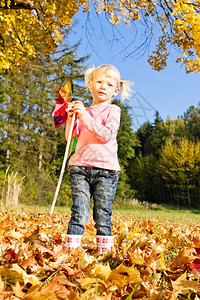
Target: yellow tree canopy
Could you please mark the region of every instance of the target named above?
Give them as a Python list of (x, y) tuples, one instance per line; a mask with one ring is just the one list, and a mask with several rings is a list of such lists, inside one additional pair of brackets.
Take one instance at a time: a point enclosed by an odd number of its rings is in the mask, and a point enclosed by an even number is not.
[(52, 53), (62, 40), (65, 32), (69, 27), (72, 22), (72, 18), (77, 12), (82, 4), (83, 2), (86, 6), (86, 2), (82, 0), (34, 0), (0, 0), (0, 70), (13, 68), (18, 65), (23, 65), (28, 60), (41, 53)]
[[(154, 70), (160, 70), (166, 67), (170, 46), (173, 45), (178, 51), (178, 57), (177, 62), (182, 62), (185, 66), (186, 72), (200, 72), (200, 0), (114, 0), (94, 0), (90, 5), (94, 5), (97, 15), (104, 11), (108, 17), (110, 22), (115, 25), (125, 22), (128, 26), (133, 20), (136, 24), (140, 19), (149, 31), (153, 33), (155, 27), (159, 29), (158, 43), (149, 58), (149, 62)], [(62, 39), (64, 33), (72, 22), (73, 17), (82, 7), (84, 12), (89, 11), (89, 0), (10, 0), (0, 0), (0, 63), (1, 69), (11, 68), (18, 64), (23, 64), (29, 58), (31, 58), (42, 52), (52, 53)]]

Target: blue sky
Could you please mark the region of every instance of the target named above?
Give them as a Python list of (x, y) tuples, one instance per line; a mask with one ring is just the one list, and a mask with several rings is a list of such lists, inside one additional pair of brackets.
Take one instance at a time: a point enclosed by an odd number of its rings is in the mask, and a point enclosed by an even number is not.
[[(147, 61), (148, 57), (148, 52), (139, 57), (131, 57), (130, 53), (135, 49), (136, 45), (139, 45), (142, 40), (142, 31), (139, 31), (135, 43), (131, 44), (134, 36), (134, 27), (128, 27), (123, 25), (113, 28), (104, 17), (103, 15), (98, 18), (91, 13), (88, 21), (87, 14), (81, 12), (75, 17), (79, 22), (78, 26), (74, 26), (70, 36), (70, 41), (72, 44), (82, 39), (78, 55), (86, 55), (91, 54), (88, 64), (89, 67), (93, 65), (96, 67), (102, 64), (112, 64), (119, 69), (122, 79), (129, 80), (134, 82), (133, 91), (134, 89), (133, 98), (127, 103), (132, 107), (133, 123), (135, 129), (146, 120), (153, 122), (156, 109), (164, 120), (168, 117), (175, 119), (180, 116), (193, 104), (196, 108), (200, 102), (200, 74), (186, 74), (184, 67), (179, 64), (175, 63), (176, 53), (172, 48), (168, 62), (167, 68), (159, 72), (153, 70)], [(151, 45), (154, 46), (155, 42), (153, 39)]]

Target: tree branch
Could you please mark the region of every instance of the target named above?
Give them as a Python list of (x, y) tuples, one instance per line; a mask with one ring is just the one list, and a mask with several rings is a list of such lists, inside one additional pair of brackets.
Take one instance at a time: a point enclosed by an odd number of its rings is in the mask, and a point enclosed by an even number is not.
[(34, 1), (32, 0), (12, 0), (10, 4), (11, 5), (8, 5), (7, 0), (5, 0), (5, 6), (0, 6), (0, 9), (27, 9), (32, 10), (34, 7)]

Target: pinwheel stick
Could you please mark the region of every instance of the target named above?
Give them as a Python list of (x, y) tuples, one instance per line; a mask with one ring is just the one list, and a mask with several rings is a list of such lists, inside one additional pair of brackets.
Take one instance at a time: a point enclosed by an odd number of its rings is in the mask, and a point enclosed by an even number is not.
[(50, 212), (50, 215), (52, 215), (55, 207), (56, 202), (60, 188), (60, 187), (66, 164), (69, 152), (70, 146), (72, 135), (72, 133), (75, 121), (75, 114), (73, 114), (71, 123), (70, 128), (69, 135), (68, 139), (64, 156), (62, 167), (60, 174), (59, 179), (56, 190), (52, 204)]

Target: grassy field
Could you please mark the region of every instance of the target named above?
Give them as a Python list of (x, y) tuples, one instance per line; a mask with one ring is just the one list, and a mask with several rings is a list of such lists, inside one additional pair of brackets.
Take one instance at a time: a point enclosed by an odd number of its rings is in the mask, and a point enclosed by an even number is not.
[[(155, 205), (156, 204), (151, 205), (131, 204), (126, 203), (118, 205), (114, 205), (113, 210), (113, 215), (121, 214), (124, 218), (126, 216), (135, 218), (150, 219), (155, 219), (159, 220), (168, 221), (179, 222), (200, 224), (200, 210), (194, 209), (186, 209), (169, 206)], [(45, 207), (37, 206), (21, 206), (21, 208), (38, 211), (50, 212), (50, 206), (43, 206)], [(70, 214), (70, 206), (64, 207), (56, 207), (55, 210), (56, 211)], [(92, 210), (91, 213), (92, 215)]]
[(139, 218), (154, 219), (154, 218), (159, 220), (168, 221), (180, 222), (193, 223), (200, 224), (200, 210), (190, 209), (191, 210), (185, 209), (179, 209), (174, 207), (154, 206), (149, 206), (135, 205), (131, 207), (121, 207), (113, 210), (113, 214), (119, 213), (124, 216), (124, 215), (131, 216)]

